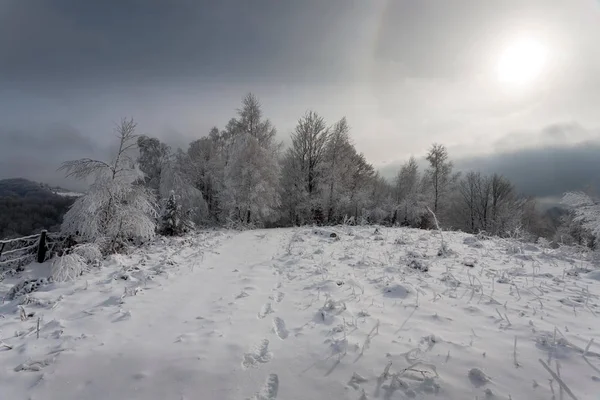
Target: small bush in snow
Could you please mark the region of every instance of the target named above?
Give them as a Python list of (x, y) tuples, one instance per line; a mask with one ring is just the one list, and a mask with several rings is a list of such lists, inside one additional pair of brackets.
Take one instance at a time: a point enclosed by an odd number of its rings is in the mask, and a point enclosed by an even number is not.
[(98, 245), (91, 243), (85, 244), (75, 246), (71, 249), (71, 253), (79, 256), (83, 258), (87, 264), (95, 264), (99, 263), (102, 259), (102, 254)]
[(418, 270), (422, 272), (427, 272), (430, 270), (429, 269), (428, 265), (426, 265), (420, 260), (416, 259), (412, 259), (408, 264), (409, 267), (413, 269)]
[(57, 257), (53, 260), (51, 268), (53, 281), (62, 282), (73, 280), (80, 276), (89, 269), (85, 259), (79, 254), (72, 253)]
[(550, 249), (551, 247), (551, 242), (545, 238), (541, 237), (539, 237), (537, 241), (538, 246), (542, 248), (543, 249)]
[(14, 285), (7, 294), (6, 297), (8, 300), (12, 300), (19, 296), (34, 292), (40, 287), (49, 283), (50, 283), (50, 280), (46, 278), (41, 278), (39, 279), (30, 279), (22, 281)]
[(151, 190), (139, 184), (144, 175), (135, 164), (130, 153), (134, 146), (137, 137), (135, 134), (136, 124), (131, 120), (124, 119), (116, 130), (120, 141), (119, 150), (110, 164), (100, 160), (84, 159), (65, 162), (61, 167), (67, 176), (82, 180), (93, 178), (94, 182), (86, 193), (75, 201), (63, 218), (62, 232), (67, 235), (72, 235), (86, 241), (95, 241), (103, 239), (109, 242), (108, 251), (113, 253), (126, 247), (128, 241), (134, 238), (151, 239), (155, 236), (156, 226), (156, 210), (155, 197)]

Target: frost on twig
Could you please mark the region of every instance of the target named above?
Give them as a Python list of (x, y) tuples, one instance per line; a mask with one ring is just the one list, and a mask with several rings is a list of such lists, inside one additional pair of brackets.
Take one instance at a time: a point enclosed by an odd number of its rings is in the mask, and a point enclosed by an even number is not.
[(435, 224), (440, 236), (440, 242), (441, 240), (440, 248), (438, 251), (438, 256), (447, 256), (450, 252), (445, 243), (442, 230), (439, 224), (436, 214), (428, 207), (427, 208), (427, 209), (432, 215), (434, 219)]
[(552, 377), (561, 387), (573, 400), (577, 400), (577, 398), (563, 380), (553, 371), (549, 367), (542, 359), (539, 359), (540, 364), (545, 368)]

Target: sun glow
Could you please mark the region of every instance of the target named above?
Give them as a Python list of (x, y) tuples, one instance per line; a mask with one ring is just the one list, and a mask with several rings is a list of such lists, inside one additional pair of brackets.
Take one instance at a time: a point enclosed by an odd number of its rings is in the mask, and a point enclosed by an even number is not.
[(536, 80), (542, 73), (546, 64), (547, 56), (547, 50), (543, 44), (532, 38), (522, 38), (513, 42), (504, 49), (498, 61), (496, 70), (499, 81), (506, 84), (521, 86), (529, 84)]

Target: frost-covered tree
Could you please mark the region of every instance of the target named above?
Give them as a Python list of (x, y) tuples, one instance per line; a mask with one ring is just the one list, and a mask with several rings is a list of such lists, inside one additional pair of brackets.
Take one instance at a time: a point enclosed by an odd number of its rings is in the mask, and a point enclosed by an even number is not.
[(423, 216), (427, 214), (425, 197), (422, 192), (421, 187), (417, 161), (413, 156), (401, 167), (395, 180), (394, 193), (396, 204), (393, 220), (394, 224), (398, 222), (406, 226), (418, 226)]
[(225, 136), (225, 132), (222, 133), (215, 127), (211, 129), (209, 136), (195, 141), (190, 144), (185, 157), (184, 168), (186, 175), (194, 187), (201, 192), (207, 208), (208, 218), (216, 223), (222, 221), (222, 195), (224, 187), (224, 178), (225, 158), (227, 143)]
[(283, 157), (281, 161), (280, 192), (281, 206), (280, 211), (283, 223), (287, 225), (294, 225), (298, 226), (306, 223), (309, 218), (310, 210), (308, 194), (304, 181), (304, 177), (302, 170), (301, 160), (295, 158), (292, 152), (288, 150)]
[(563, 197), (563, 203), (573, 209), (574, 215), (574, 222), (580, 222), (584, 228), (590, 232), (596, 239), (600, 238), (600, 201), (585, 193), (581, 192), (568, 192)]
[(174, 194), (181, 209), (181, 217), (183, 225), (189, 228), (199, 224), (206, 224), (209, 219), (208, 208), (201, 191), (195, 187), (189, 176), (186, 172), (186, 167), (189, 163), (188, 155), (181, 150), (164, 160), (161, 172), (159, 191), (161, 202), (164, 208), (169, 198)]
[(506, 178), (497, 174), (493, 174), (490, 179), (490, 216), (491, 220), (488, 228), (491, 233), (495, 235), (502, 235), (513, 228), (512, 227), (517, 224), (521, 214), (520, 203), (515, 186)]
[(278, 156), (281, 145), (275, 141), (276, 131), (268, 119), (263, 119), (260, 103), (254, 95), (248, 94), (243, 100), (243, 107), (238, 112), (238, 118), (230, 121), (224, 135), (225, 147), (223, 177), (222, 203), (228, 218), (233, 221), (249, 224), (261, 225), (274, 218), (274, 214), (279, 205), (279, 171)]
[(233, 146), (231, 157), (225, 169), (224, 193), (223, 197), (225, 206), (229, 211), (229, 216), (232, 220), (246, 224), (261, 225), (272, 219), (279, 205), (279, 194), (278, 190), (279, 178), (279, 167), (275, 155), (271, 153), (275, 149), (262, 147), (257, 138), (246, 134), (238, 138)]
[(349, 136), (349, 128), (345, 116), (331, 128), (331, 133), (329, 139), (326, 144), (324, 160), (323, 176), (324, 190), (323, 208), (326, 213), (326, 220), (329, 224), (343, 217), (340, 212), (344, 207), (347, 207), (349, 199), (348, 186), (348, 174), (349, 164), (353, 156), (356, 152)]
[(349, 208), (346, 215), (353, 216), (357, 222), (362, 215), (362, 214), (365, 207), (369, 204), (371, 192), (369, 184), (375, 176), (375, 171), (372, 165), (367, 162), (363, 154), (359, 154), (355, 152), (349, 159), (349, 167), (348, 171), (349, 185)]
[(485, 176), (478, 172), (468, 172), (458, 183), (455, 201), (450, 212), (450, 218), (454, 226), (472, 233), (485, 231), (492, 235), (502, 236), (515, 229), (520, 223), (525, 202), (519, 199), (513, 185), (505, 178), (499, 175)]
[(274, 143), (276, 131), (269, 119), (264, 119), (260, 102), (254, 94), (249, 93), (242, 99), (242, 108), (238, 110), (238, 119), (234, 121), (235, 130), (238, 134), (243, 133), (247, 134), (255, 138), (260, 146), (264, 148), (270, 148)]
[(391, 223), (394, 208), (393, 191), (393, 186), (384, 178), (380, 174), (376, 172), (370, 180), (370, 193), (369, 202), (366, 207), (366, 216), (369, 222), (375, 224)]
[(144, 181), (146, 186), (158, 192), (160, 185), (160, 179), (165, 163), (170, 156), (171, 152), (170, 148), (159, 140), (155, 138), (151, 138), (143, 135), (137, 137), (137, 145), (139, 152), (138, 160), (137, 161), (139, 168), (144, 174)]
[(557, 243), (564, 245), (575, 245), (593, 247), (596, 241), (594, 237), (583, 225), (581, 221), (575, 221), (575, 212), (571, 209), (559, 218), (559, 223), (554, 233), (553, 240)]
[(77, 199), (64, 217), (62, 229), (65, 234), (78, 236), (87, 241), (100, 241), (107, 244), (106, 250), (113, 251), (128, 240), (136, 238), (149, 239), (155, 235), (157, 210), (154, 196), (148, 188), (139, 183), (145, 177), (134, 163), (130, 153), (136, 148), (135, 122), (130, 119), (123, 119), (116, 129), (119, 140), (119, 146), (114, 158), (110, 163), (98, 160), (84, 159), (64, 162), (60, 169), (66, 172), (66, 176), (81, 179), (93, 178), (94, 182), (87, 193)]
[(449, 160), (446, 148), (440, 144), (433, 144), (428, 153), (426, 158), (430, 165), (426, 172), (427, 179), (431, 192), (431, 201), (434, 213), (437, 214), (442, 209), (447, 206), (446, 201), (450, 193), (453, 184), (456, 180), (456, 176), (452, 174), (453, 168), (453, 163)]
[(296, 176), (301, 179), (296, 186), (301, 193), (296, 197), (306, 197), (307, 204), (303, 205), (310, 210), (310, 215), (306, 216), (308, 220), (316, 222), (323, 222), (322, 196), (324, 185), (324, 172), (323, 168), (326, 154), (326, 147), (329, 136), (329, 131), (323, 118), (313, 111), (309, 111), (299, 120), (292, 137), (292, 145), (285, 156), (288, 160), (286, 164), (287, 168), (297, 168), (292, 174), (289, 170), (286, 174)]

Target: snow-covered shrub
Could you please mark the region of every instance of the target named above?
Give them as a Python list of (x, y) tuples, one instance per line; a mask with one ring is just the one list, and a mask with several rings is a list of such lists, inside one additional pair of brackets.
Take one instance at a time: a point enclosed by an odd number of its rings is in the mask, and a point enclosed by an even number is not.
[(63, 233), (93, 242), (107, 238), (110, 244), (107, 251), (114, 252), (119, 247), (123, 247), (129, 240), (137, 238), (149, 239), (154, 237), (156, 228), (156, 208), (154, 194), (140, 183), (144, 175), (135, 165), (128, 153), (135, 145), (135, 123), (131, 120), (123, 120), (117, 129), (120, 140), (119, 150), (111, 164), (102, 161), (87, 159), (82, 159), (63, 163), (61, 169), (66, 171), (68, 177), (83, 179), (94, 177), (94, 182), (87, 193), (77, 199), (64, 217), (62, 228)]
[(551, 243), (548, 239), (541, 237), (539, 237), (537, 241), (538, 246), (543, 249), (550, 249), (551, 247)]
[(12, 300), (19, 296), (34, 292), (42, 286), (48, 284), (52, 280), (45, 278), (41, 278), (37, 279), (28, 279), (20, 282), (14, 285), (7, 294), (6, 297), (8, 300)]
[(483, 245), (476, 236), (468, 236), (464, 238), (463, 243), (468, 246), (470, 246), (476, 248), (481, 248), (484, 246)]
[(324, 237), (329, 238), (336, 238), (339, 236), (334, 232), (329, 230), (319, 229), (314, 229), (313, 232), (315, 235)]
[(583, 228), (587, 229), (596, 239), (600, 238), (600, 201), (597, 200), (582, 192), (569, 192), (564, 195), (563, 199), (563, 203), (573, 208), (575, 216), (573, 220), (582, 224)]
[(85, 259), (81, 255), (74, 253), (70, 254), (66, 254), (54, 258), (51, 267), (51, 274), (53, 281), (62, 282), (73, 280), (80, 276), (89, 269)]
[(224, 224), (224, 227), (227, 229), (239, 231), (251, 230), (256, 228), (256, 226), (252, 223), (248, 223), (236, 219), (228, 218)]
[(102, 254), (100, 249), (98, 245), (93, 243), (88, 243), (86, 244), (78, 245), (73, 247), (70, 252), (79, 256), (83, 258), (87, 264), (97, 264), (103, 259)]

